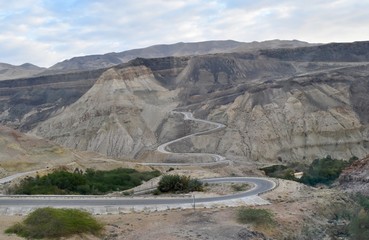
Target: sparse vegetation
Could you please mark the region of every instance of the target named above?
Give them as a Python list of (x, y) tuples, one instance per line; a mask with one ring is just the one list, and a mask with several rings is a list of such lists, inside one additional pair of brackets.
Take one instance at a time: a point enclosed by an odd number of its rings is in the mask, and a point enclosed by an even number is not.
[(267, 226), (271, 226), (275, 224), (274, 216), (272, 212), (268, 210), (264, 209), (258, 209), (242, 207), (238, 211), (237, 215), (237, 219), (240, 223), (247, 224), (262, 225)]
[(355, 199), (360, 206), (359, 210), (357, 212), (352, 218), (349, 225), (349, 231), (351, 239), (360, 240), (364, 240), (368, 239), (369, 233), (369, 197), (364, 196), (359, 194), (360, 195), (355, 196)]
[(185, 193), (195, 191), (203, 191), (203, 184), (197, 179), (192, 179), (188, 176), (172, 175), (164, 175), (159, 182), (158, 186), (158, 190), (163, 193), (169, 192), (180, 193)]
[[(309, 166), (305, 166), (300, 164), (292, 164), (288, 166), (282, 165), (275, 165), (259, 169), (264, 171), (267, 176), (289, 180), (297, 181), (311, 186), (315, 186), (318, 184), (322, 184), (329, 185), (335, 181), (339, 176), (344, 168), (348, 166), (358, 158), (354, 156), (349, 161), (334, 159), (333, 160), (329, 154), (325, 158), (319, 159), (315, 159)], [(297, 179), (293, 174), (297, 171), (303, 171), (304, 173), (301, 179)]]
[(338, 178), (343, 169), (347, 167), (351, 163), (348, 161), (340, 160), (336, 159), (332, 159), (329, 155), (327, 157), (320, 159), (315, 159), (312, 163), (307, 171), (305, 171), (300, 181), (301, 182), (308, 185), (314, 186), (318, 184), (323, 184), (328, 185)]
[(71, 173), (64, 170), (60, 170), (41, 177), (37, 176), (24, 179), (19, 185), (10, 190), (11, 193), (32, 195), (37, 194), (89, 194), (102, 194), (113, 191), (123, 191), (140, 185), (143, 181), (147, 181), (160, 175), (160, 172), (156, 171), (144, 172), (139, 172), (133, 169), (121, 168), (110, 170), (111, 171), (98, 171), (91, 169), (87, 169), (85, 173), (78, 172)]
[(243, 184), (232, 184), (231, 186), (234, 191), (245, 191), (250, 188), (250, 185), (245, 183), (241, 183)]
[(89, 213), (75, 209), (65, 209), (43, 208), (33, 211), (22, 223), (17, 223), (6, 230), (5, 233), (9, 234), (14, 233), (22, 237), (29, 239), (56, 238), (67, 237), (76, 234), (81, 234), (86, 233), (95, 235), (99, 235), (104, 226), (93, 218)]
[(263, 170), (267, 176), (271, 177), (297, 181), (297, 180), (294, 175), (295, 170), (291, 168), (283, 165), (275, 165), (263, 168), (259, 169), (262, 170)]

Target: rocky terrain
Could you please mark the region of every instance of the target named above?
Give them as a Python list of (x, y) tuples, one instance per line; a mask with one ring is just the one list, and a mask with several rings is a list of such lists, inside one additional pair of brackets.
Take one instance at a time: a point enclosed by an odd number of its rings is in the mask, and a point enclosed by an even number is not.
[(360, 193), (364, 195), (369, 196), (369, 157), (367, 156), (366, 158), (356, 161), (348, 168), (344, 170), (339, 179), (339, 185), (344, 191), (352, 193)]

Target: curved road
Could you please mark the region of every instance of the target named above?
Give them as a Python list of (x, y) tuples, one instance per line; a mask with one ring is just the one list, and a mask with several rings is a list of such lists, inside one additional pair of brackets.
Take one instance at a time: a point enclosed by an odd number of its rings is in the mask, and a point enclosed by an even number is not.
[[(30, 196), (8, 195), (2, 195), (0, 198), (0, 207), (32, 207), (55, 206), (75, 207), (112, 206), (144, 206), (167, 205), (184, 205), (193, 203), (193, 198), (140, 198), (118, 197), (90, 196), (56, 196), (34, 195)], [(211, 203), (230, 200), (234, 200), (261, 194), (272, 189), (276, 186), (275, 182), (264, 178), (242, 177), (232, 177), (230, 178), (219, 178), (203, 179), (203, 183), (227, 183), (231, 182), (242, 183), (251, 183), (254, 187), (247, 191), (229, 195), (213, 197), (196, 198), (196, 203)]]
[(210, 163), (149, 163), (151, 162), (146, 163), (142, 163), (142, 165), (155, 166), (173, 166), (206, 165), (211, 165), (225, 163), (229, 164), (231, 162), (224, 157), (218, 154), (204, 153), (181, 153), (171, 152), (167, 150), (167, 146), (168, 146), (176, 142), (178, 142), (190, 137), (208, 134), (218, 131), (226, 127), (224, 124), (214, 122), (206, 120), (194, 118), (192, 112), (181, 112), (173, 111), (173, 113), (178, 113), (184, 115), (184, 120), (190, 120), (204, 123), (215, 126), (214, 128), (187, 135), (183, 137), (170, 141), (161, 145), (157, 149), (157, 151), (165, 154), (180, 155), (189, 156), (187, 155), (198, 156), (209, 156), (215, 161)]

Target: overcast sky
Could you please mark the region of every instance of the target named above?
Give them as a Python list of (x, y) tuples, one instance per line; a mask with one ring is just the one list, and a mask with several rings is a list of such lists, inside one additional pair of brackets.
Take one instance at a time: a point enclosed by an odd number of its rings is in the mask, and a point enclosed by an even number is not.
[(17, 65), (28, 62), (41, 66), (48, 67), (58, 62), (75, 56), (116, 52), (158, 44), (167, 44), (179, 42), (191, 42), (211, 40), (223, 40), (230, 39), (247, 42), (280, 39), (290, 40), (295, 39), (311, 42), (345, 42), (369, 40), (369, 1), (365, 0), (266, 0), (154, 0), (0, 0), (0, 62), (4, 62)]

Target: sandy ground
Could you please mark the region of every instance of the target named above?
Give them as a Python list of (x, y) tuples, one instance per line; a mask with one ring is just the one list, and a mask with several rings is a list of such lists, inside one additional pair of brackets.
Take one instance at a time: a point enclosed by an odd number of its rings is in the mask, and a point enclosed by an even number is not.
[(4, 231), (12, 225), (17, 222), (21, 222), (24, 217), (18, 216), (0, 216), (0, 239), (3, 240), (12, 240), (25, 239), (23, 238), (17, 237), (17, 236), (12, 234), (12, 235), (5, 234)]
[[(235, 216), (237, 210), (233, 208), (226, 208), (224, 209), (211, 209), (181, 210), (149, 213), (133, 213), (121, 215), (110, 215), (96, 216), (97, 219), (106, 224), (104, 236), (100, 237), (88, 236), (74, 236), (69, 240), (89, 239), (93, 240), (98, 239), (121, 240), (121, 239), (134, 240), (134, 239), (147, 240), (157, 239), (164, 240), (175, 240), (196, 239), (200, 240), (221, 239), (243, 239), (238, 236), (247, 226), (237, 223)], [(4, 234), (4, 230), (16, 222), (21, 221), (24, 217), (14, 216), (2, 216), (0, 222), (0, 239), (10, 239), (8, 240), (23, 239), (13, 235)]]

